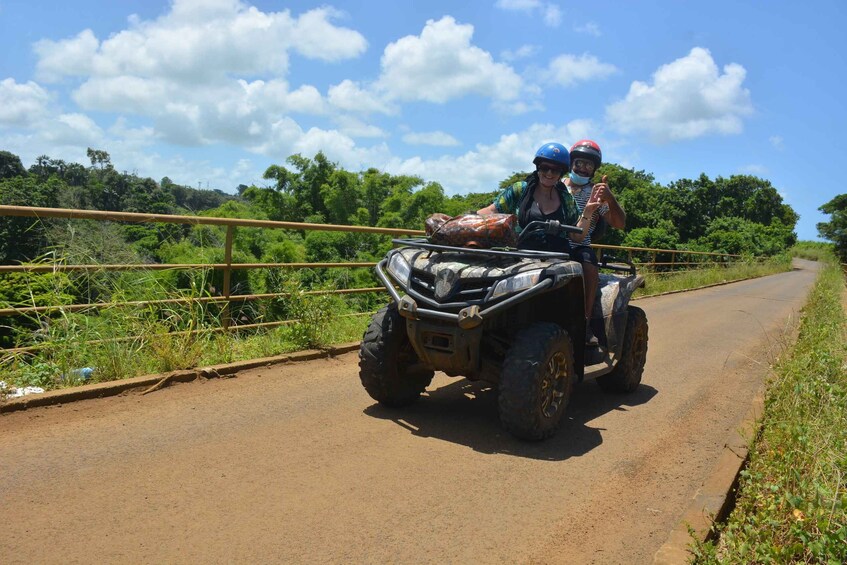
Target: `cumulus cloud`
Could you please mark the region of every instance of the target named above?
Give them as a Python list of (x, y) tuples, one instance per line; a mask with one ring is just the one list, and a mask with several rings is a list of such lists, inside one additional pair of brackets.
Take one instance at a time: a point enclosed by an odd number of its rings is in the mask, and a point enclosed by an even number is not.
[(437, 21), (428, 20), (420, 36), (406, 36), (390, 44), (385, 48), (381, 61), (382, 73), (376, 85), (377, 89), (386, 93), (389, 99), (409, 101), (418, 100), (439, 103), (471, 94), (490, 96), (497, 100), (513, 100), (520, 94), (521, 82), (520, 78), (511, 67), (494, 61), (489, 53), (471, 44), (474, 26), (458, 24), (452, 17), (447, 16)]
[(581, 82), (597, 79), (603, 79), (617, 72), (618, 68), (611, 64), (602, 62), (594, 56), (586, 53), (579, 56), (568, 54), (559, 55), (550, 62), (549, 69), (551, 79), (562, 86), (569, 87)]
[(384, 168), (394, 174), (416, 175), (428, 180), (439, 182), (448, 194), (457, 194), (471, 192), (486, 192), (496, 190), (500, 181), (517, 171), (527, 171), (532, 169), (532, 159), (539, 146), (547, 142), (556, 141), (568, 145), (598, 130), (590, 120), (576, 120), (560, 126), (549, 124), (534, 124), (519, 132), (503, 135), (493, 144), (478, 144), (473, 149), (458, 156), (445, 156), (435, 159), (423, 159), (416, 157), (404, 160), (393, 158)]
[(343, 110), (368, 114), (372, 113), (393, 114), (397, 112), (396, 106), (386, 101), (378, 94), (348, 79), (346, 79), (340, 83), (329, 88), (328, 95), (328, 100), (331, 105)]
[(88, 76), (107, 77), (126, 76), (167, 78), (179, 82), (211, 81), (231, 74), (244, 77), (264, 73), (284, 74), (288, 68), (288, 54), (293, 51), (307, 58), (329, 61), (338, 61), (362, 55), (367, 46), (365, 38), (357, 31), (333, 25), (330, 20), (342, 16), (339, 11), (329, 8), (317, 8), (294, 18), (288, 10), (272, 13), (262, 12), (239, 1), (225, 0), (174, 0), (170, 12), (155, 20), (146, 21), (133, 20), (132, 26), (100, 42), (89, 29), (73, 38), (59, 41), (41, 40), (34, 47), (38, 56), (37, 73), (46, 80), (57, 80), (65, 76)]
[(36, 70), (36, 75), (47, 83), (59, 80), (64, 76), (82, 76), (91, 73), (93, 69), (93, 62), (97, 54), (100, 44), (94, 34), (89, 28), (72, 38), (60, 41), (42, 40), (34, 43), (34, 50), (38, 58)]
[(651, 84), (638, 81), (632, 83), (626, 98), (607, 107), (606, 118), (613, 127), (624, 133), (646, 133), (656, 142), (695, 138), (712, 133), (728, 135), (740, 133), (743, 128), (742, 119), (753, 112), (749, 91), (742, 86), (746, 73), (744, 67), (734, 63), (724, 66), (722, 74), (707, 49), (696, 47), (686, 56), (660, 67), (653, 75)]
[(388, 136), (387, 133), (376, 125), (366, 123), (354, 117), (343, 115), (335, 118), (335, 122), (338, 124), (340, 132), (350, 137), (369, 138), (384, 138)]
[(174, 0), (166, 14), (148, 21), (133, 16), (128, 27), (101, 41), (88, 29), (71, 38), (57, 41), (43, 40), (36, 43), (37, 75), (47, 81), (80, 81), (71, 97), (83, 110), (112, 112), (150, 119), (162, 140), (179, 144), (194, 145), (218, 142), (260, 144), (263, 136), (271, 135), (271, 125), (295, 114), (327, 115), (331, 105), (314, 86), (304, 85), (294, 88), (285, 80), (291, 54), (329, 63), (360, 56), (368, 45), (361, 33), (332, 23), (344, 14), (332, 8), (321, 7), (294, 17), (289, 11), (264, 12), (239, 0)]
[(446, 132), (440, 131), (427, 132), (407, 133), (402, 138), (405, 143), (412, 145), (426, 145), (447, 147), (450, 146), (456, 146), (460, 144), (456, 138)]
[(103, 131), (90, 117), (77, 113), (59, 115), (50, 128), (43, 131), (43, 138), (51, 144), (88, 146), (97, 145), (103, 138)]
[(11, 77), (0, 81), (0, 106), (0, 126), (7, 126), (24, 127), (34, 124), (46, 115), (51, 98), (49, 93), (43, 88), (34, 82), (18, 83)]

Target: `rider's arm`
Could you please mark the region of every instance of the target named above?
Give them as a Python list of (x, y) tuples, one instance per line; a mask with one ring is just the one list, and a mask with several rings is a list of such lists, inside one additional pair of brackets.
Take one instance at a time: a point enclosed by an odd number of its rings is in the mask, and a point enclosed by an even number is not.
[(626, 214), (613, 196), (606, 203), (608, 206), (608, 212), (603, 217), (611, 228), (622, 229), (625, 227), (626, 219)]
[(591, 228), (591, 220), (593, 216), (597, 211), (601, 204), (596, 201), (592, 202), (588, 202), (580, 213), (576, 223), (574, 225), (582, 229), (581, 233), (571, 233), (570, 236), (571, 240), (577, 243), (582, 242), (589, 233)]
[(497, 196), (492, 204), (477, 211), (478, 214), (515, 213), (521, 196), (526, 188), (526, 182), (518, 182), (507, 187)]

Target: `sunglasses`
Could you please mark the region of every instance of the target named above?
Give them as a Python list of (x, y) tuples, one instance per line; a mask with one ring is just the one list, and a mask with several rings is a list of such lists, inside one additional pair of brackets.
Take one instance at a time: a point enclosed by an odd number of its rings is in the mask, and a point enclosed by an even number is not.
[(564, 175), (564, 171), (561, 168), (549, 166), (549, 165), (542, 164), (537, 166), (537, 171), (541, 174), (547, 174), (552, 173), (558, 176)]
[(590, 160), (586, 159), (578, 158), (573, 161), (572, 166), (574, 168), (579, 168), (585, 170), (594, 170), (594, 162)]

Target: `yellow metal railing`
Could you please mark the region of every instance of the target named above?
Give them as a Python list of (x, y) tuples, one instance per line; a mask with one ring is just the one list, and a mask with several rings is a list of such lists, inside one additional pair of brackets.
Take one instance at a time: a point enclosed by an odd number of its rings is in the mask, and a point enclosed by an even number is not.
[[(140, 307), (181, 303), (221, 304), (221, 327), (217, 331), (239, 330), (278, 326), (294, 322), (290, 320), (245, 324), (232, 324), (229, 309), (231, 303), (280, 298), (289, 295), (282, 293), (232, 295), (231, 278), (233, 270), (268, 268), (296, 269), (309, 268), (371, 268), (375, 262), (271, 263), (232, 263), (234, 228), (239, 227), (309, 231), (335, 231), (396, 236), (424, 236), (423, 230), (370, 227), (195, 216), (135, 213), (16, 206), (0, 206), (0, 216), (27, 217), (39, 220), (51, 218), (144, 223), (170, 223), (186, 225), (209, 225), (225, 227), (224, 263), (202, 264), (90, 264), (83, 265), (46, 264), (0, 265), (0, 274), (20, 272), (31, 273), (90, 271), (169, 270), (209, 269), (223, 271), (223, 286), (220, 296), (189, 297), (159, 300), (16, 307), (0, 308), (0, 317), (47, 313), (53, 311), (75, 312), (120, 307)], [(701, 267), (705, 265), (726, 264), (741, 256), (710, 252), (630, 247), (593, 244), (601, 256), (607, 254), (635, 261), (638, 268), (653, 271), (660, 269), (677, 270), (691, 266)], [(384, 291), (382, 287), (310, 291), (302, 294), (358, 294)], [(40, 346), (5, 349), (8, 353), (34, 350)], [(670, 255), (670, 261), (656, 261), (659, 254)], [(649, 261), (639, 260), (645, 256)]]

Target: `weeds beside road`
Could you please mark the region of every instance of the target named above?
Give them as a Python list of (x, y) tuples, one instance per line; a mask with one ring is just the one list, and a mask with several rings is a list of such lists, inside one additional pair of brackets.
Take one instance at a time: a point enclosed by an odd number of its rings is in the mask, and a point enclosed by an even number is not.
[(798, 341), (795, 347), (776, 363), (773, 377), (768, 387), (761, 434), (752, 447), (748, 467), (742, 474), (736, 507), (720, 532), (718, 541), (695, 545), (696, 563), (847, 563), (847, 407), (847, 317), (845, 313), (845, 279), (838, 264), (830, 257), (803, 312)]

